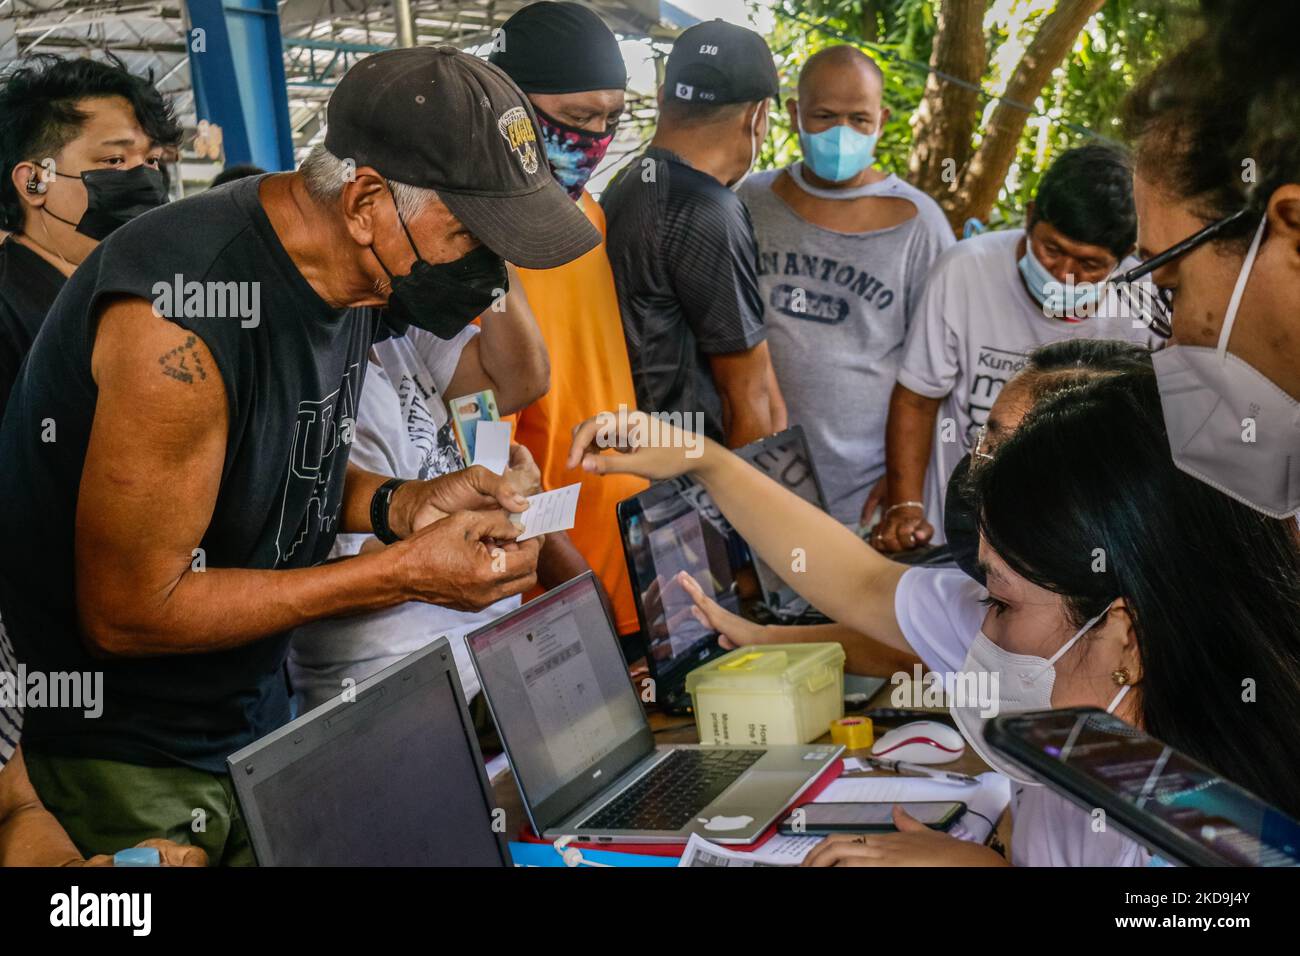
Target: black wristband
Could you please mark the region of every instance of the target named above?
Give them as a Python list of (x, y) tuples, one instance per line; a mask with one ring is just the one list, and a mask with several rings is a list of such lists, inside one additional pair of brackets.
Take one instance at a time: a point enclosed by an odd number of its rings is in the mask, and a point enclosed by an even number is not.
[(391, 544), (399, 540), (399, 536), (394, 533), (389, 524), (389, 513), (392, 497), (398, 487), (405, 483), (406, 479), (392, 478), (385, 481), (375, 492), (370, 503), (370, 517), (373, 533), (383, 544)]

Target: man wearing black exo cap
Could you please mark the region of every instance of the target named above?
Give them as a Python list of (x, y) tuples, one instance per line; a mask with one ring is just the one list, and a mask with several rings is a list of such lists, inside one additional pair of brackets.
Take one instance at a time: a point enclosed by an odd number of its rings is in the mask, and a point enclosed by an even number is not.
[[(252, 862), (225, 766), (226, 756), (289, 720), (283, 668), (291, 629), (311, 620), (418, 601), (474, 610), (533, 586), (539, 542), (512, 543), (519, 531), (506, 514), (526, 507), (505, 479), (477, 467), (432, 480), (400, 482), (348, 465), (357, 403), (382, 312), (447, 336), (470, 321), (505, 288), (501, 256), (537, 269), (561, 264), (595, 246), (600, 237), (550, 176), (541, 156), (532, 108), (499, 69), (451, 48), (383, 52), (363, 60), (343, 78), (330, 101), (327, 141), (297, 172), (250, 178), (162, 208), (113, 232), (69, 279), (17, 379), (0, 434), (0, 483), (6, 502), (0, 528), (26, 546), (0, 560), (0, 608), (18, 654), (34, 672), (103, 672), (100, 714), (65, 708), (29, 709), (23, 741), (32, 783), (83, 852), (116, 851), (137, 831), (196, 842), (215, 863)], [(390, 546), (352, 558), (321, 564), (338, 532), (372, 533)], [(190, 828), (200, 809), (205, 827)]]
[(774, 376), (762, 320), (763, 307), (757, 280), (757, 251), (749, 214), (733, 190), (748, 173), (766, 136), (768, 102), (780, 92), (771, 53), (758, 33), (718, 20), (689, 27), (674, 41), (659, 94), (660, 120), (648, 150), (625, 168), (602, 199), (609, 225), (608, 245), (640, 409), (686, 415), (682, 423), (734, 448), (786, 427), (786, 412)]

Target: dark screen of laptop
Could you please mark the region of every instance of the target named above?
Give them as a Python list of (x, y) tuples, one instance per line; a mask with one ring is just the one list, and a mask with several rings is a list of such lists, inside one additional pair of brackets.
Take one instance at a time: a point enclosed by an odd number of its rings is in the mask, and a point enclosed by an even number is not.
[(714, 643), (713, 631), (693, 617), (690, 595), (673, 579), (681, 570), (689, 574), (707, 595), (732, 612), (740, 612), (740, 596), (733, 569), (748, 562), (748, 549), (701, 486), (684, 476), (658, 485), (624, 506), (624, 533), (644, 619), (649, 650), (659, 671), (675, 660), (690, 658)]
[[(684, 569), (708, 595), (730, 611), (740, 613), (742, 598), (760, 598), (775, 612), (800, 613), (808, 607), (771, 569), (755, 558), (703, 488), (687, 476), (659, 483), (622, 506), (623, 534), (644, 619), (649, 652), (659, 673), (704, 654), (716, 641), (712, 630), (693, 617), (691, 598), (672, 579)], [(739, 449), (736, 454), (809, 502), (823, 508), (824, 504), (802, 432), (796, 427)], [(747, 579), (749, 593), (742, 594)]]
[(261, 861), (278, 865), (425, 866), (501, 866), (503, 862), (491, 815), (448, 671), (412, 691), (364, 696), (325, 719), (342, 721), (340, 734), (252, 788), (264, 824), (273, 859)]

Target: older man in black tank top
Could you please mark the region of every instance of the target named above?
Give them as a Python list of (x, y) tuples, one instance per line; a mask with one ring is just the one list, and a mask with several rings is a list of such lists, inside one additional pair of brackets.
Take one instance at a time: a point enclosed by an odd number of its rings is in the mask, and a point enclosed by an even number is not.
[[(224, 771), (225, 756), (285, 722), (290, 714), (282, 670), (291, 629), (307, 621), (418, 600), (471, 610), (525, 590), (534, 584), (539, 541), (514, 544), (518, 531), (506, 513), (525, 507), (506, 480), (478, 467), (431, 481), (396, 482), (347, 464), (367, 350), (381, 329), (413, 323), (450, 336), (505, 293), (503, 258), (534, 269), (558, 265), (594, 247), (599, 237), (540, 162), (536, 121), (523, 96), (497, 68), (450, 48), (395, 50), (366, 58), (343, 79), (332, 97), (326, 141), (297, 173), (245, 180), (141, 215), (101, 244), (68, 281), (15, 384), (0, 436), (2, 531), (21, 546), (0, 559), (0, 606), (19, 655), (33, 671), (103, 676), (102, 710), (29, 707), (23, 741), (36, 789), (84, 851), (123, 845), (123, 820), (202, 845), (215, 863), (248, 860), (247, 845)], [(347, 560), (322, 564), (336, 532), (373, 532), (391, 546)]]

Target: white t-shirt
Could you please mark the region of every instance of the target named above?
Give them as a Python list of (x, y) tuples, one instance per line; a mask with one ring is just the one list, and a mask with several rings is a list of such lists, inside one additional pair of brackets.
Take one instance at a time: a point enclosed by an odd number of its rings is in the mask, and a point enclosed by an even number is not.
[(1123, 340), (1152, 345), (1151, 331), (1130, 317), (1107, 318), (1104, 305), (1096, 316), (1077, 322), (1046, 316), (1026, 291), (1018, 269), (1017, 245), (1025, 232), (1018, 229), (983, 234), (958, 242), (936, 260), (907, 336), (897, 382), (924, 397), (945, 399), (939, 411), (925, 486), (926, 516), (935, 529), (934, 544), (943, 543), (943, 502), (948, 479), (961, 457), (969, 451), (1001, 387), (1025, 364), (1027, 353), (1042, 345), (1072, 337)]
[[(1113, 829), (1094, 833), (1091, 815), (1045, 787), (1024, 786), (1011, 781), (1012, 844), (1011, 859), (1016, 866), (1146, 866), (1152, 861), (1150, 852)], [(970, 646), (982, 625), (986, 610), (979, 602), (988, 592), (960, 569), (919, 567), (907, 570), (896, 585), (895, 613), (904, 636), (927, 668), (944, 676), (962, 669)]]
[[(372, 362), (361, 397), (349, 461), (367, 470), (394, 477), (427, 479), (465, 468), (442, 395), (458, 364), (465, 345), (479, 330), (472, 324), (452, 340), (443, 340), (424, 330), (411, 327), (405, 335), (377, 343), (372, 348), (380, 363)], [(516, 595), (473, 614), (419, 602), (409, 602), (370, 614), (324, 620), (297, 629), (288, 660), (294, 691), (302, 696), (303, 713), (341, 693), (346, 677), (359, 682), (444, 635), (449, 639), (467, 701), (480, 689), (463, 635), (520, 605)], [(329, 557), (355, 556), (369, 534), (339, 534)]]

